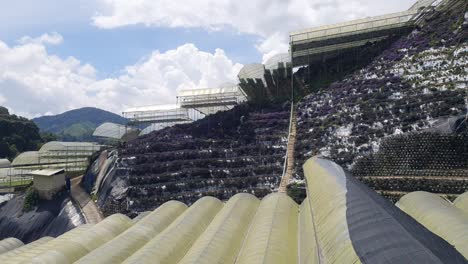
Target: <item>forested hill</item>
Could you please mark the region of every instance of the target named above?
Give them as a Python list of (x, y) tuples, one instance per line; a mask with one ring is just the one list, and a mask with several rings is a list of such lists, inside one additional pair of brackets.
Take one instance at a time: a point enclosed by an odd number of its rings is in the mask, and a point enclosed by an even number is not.
[(25, 118), (10, 114), (8, 109), (0, 106), (0, 158), (7, 158), (11, 160), (18, 154), (25, 151), (37, 150), (42, 141), (38, 128), (35, 123)]
[(61, 114), (52, 116), (43, 116), (32, 120), (39, 126), (41, 132), (48, 132), (56, 134), (60, 140), (69, 141), (86, 141), (93, 140), (92, 135), (93, 132), (96, 127), (105, 122), (109, 122), (121, 124), (126, 124), (126, 119), (118, 115), (101, 109), (90, 107), (85, 107), (65, 112)]

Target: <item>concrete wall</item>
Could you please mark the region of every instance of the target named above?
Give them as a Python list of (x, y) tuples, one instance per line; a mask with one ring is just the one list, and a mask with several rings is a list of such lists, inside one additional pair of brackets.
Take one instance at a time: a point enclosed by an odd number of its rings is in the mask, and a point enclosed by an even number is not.
[(62, 189), (65, 185), (65, 174), (63, 173), (51, 176), (43, 176), (35, 175), (33, 180), (34, 182), (34, 188), (38, 191), (39, 195), (42, 199), (46, 199), (51, 200), (55, 193), (56, 193)]

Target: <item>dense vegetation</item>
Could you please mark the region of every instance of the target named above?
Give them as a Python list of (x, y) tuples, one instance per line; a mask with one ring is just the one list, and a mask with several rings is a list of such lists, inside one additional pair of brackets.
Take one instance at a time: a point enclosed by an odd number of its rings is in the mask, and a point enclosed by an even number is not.
[[(286, 140), (289, 121), (289, 104), (269, 106), (264, 108), (245, 104), (228, 111), (215, 114), (190, 124), (181, 125), (154, 132), (130, 142), (119, 151), (121, 162), (115, 171), (116, 177), (125, 182), (124, 184), (113, 183), (113, 187), (124, 186), (124, 194), (115, 195), (99, 203), (106, 214), (118, 212), (133, 213), (153, 209), (166, 201), (174, 199), (189, 203), (196, 201), (200, 196), (209, 195), (225, 200), (240, 192), (249, 192), (261, 198), (276, 188), (281, 178), (286, 148)], [(111, 193), (117, 193), (114, 189)]]
[(96, 108), (86, 107), (65, 112), (61, 114), (52, 116), (45, 116), (33, 119), (33, 120), (38, 126), (42, 132), (49, 132), (57, 135), (58, 138), (63, 141), (94, 141), (92, 134), (96, 127), (105, 122), (110, 122), (120, 124), (126, 124), (126, 119), (113, 113)]
[(468, 190), (468, 139), (466, 133), (466, 114), (468, 50), (468, 17), (466, 13), (466, 1), (454, 1), (455, 7), (435, 12), (425, 18), (425, 24), (399, 39), (364, 68), (303, 98), (298, 106), (298, 136), (296, 146), (296, 178), (303, 178), (302, 165), (309, 156), (320, 155), (330, 158), (351, 171), (357, 178), (392, 201), (396, 201), (405, 193), (419, 190), (442, 194), (449, 197), (453, 197)]
[(0, 158), (7, 158), (11, 160), (21, 152), (28, 151), (37, 150), (43, 142), (37, 126), (31, 121), (25, 118), (10, 114), (6, 108), (0, 106)]
[[(468, 64), (468, 22), (465, 17), (465, 9), (456, 6), (448, 10), (434, 13), (425, 19), (426, 24), (398, 40), (364, 68), (303, 98), (298, 106), (298, 137), (296, 145), (296, 178), (303, 178), (301, 165), (309, 156), (322, 155), (330, 158), (347, 168), (351, 168), (357, 158), (377, 150), (383, 138), (396, 134), (421, 131), (431, 127), (437, 120), (449, 116), (456, 116), (466, 112), (466, 68)], [(466, 2), (460, 1), (458, 3), (466, 6)]]

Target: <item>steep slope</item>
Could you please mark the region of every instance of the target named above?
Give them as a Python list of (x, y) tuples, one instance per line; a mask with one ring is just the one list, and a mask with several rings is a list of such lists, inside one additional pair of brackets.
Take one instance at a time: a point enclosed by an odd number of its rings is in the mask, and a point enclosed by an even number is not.
[(67, 193), (62, 193), (50, 201), (43, 200), (36, 206), (29, 211), (24, 211), (24, 206), (25, 194), (18, 195), (6, 202), (0, 203), (0, 240), (9, 237), (15, 237), (25, 242), (29, 242), (40, 238), (44, 236), (57, 236), (76, 227), (85, 223), (85, 220), (80, 210), (70, 199)]
[(18, 154), (25, 151), (37, 150), (38, 146), (42, 141), (40, 136), (38, 127), (31, 121), (25, 118), (14, 115), (10, 115), (7, 109), (0, 106), (0, 158), (7, 158), (11, 160)]
[(60, 140), (69, 141), (81, 141), (92, 140), (92, 134), (95, 128), (105, 122), (109, 122), (121, 124), (126, 124), (126, 119), (113, 113), (101, 109), (90, 107), (86, 107), (65, 112), (61, 114), (53, 116), (45, 116), (33, 119), (33, 120), (38, 126), (42, 132), (50, 132), (58, 135)]
[(451, 1), (457, 5), (447, 10), (438, 11), (426, 18), (426, 24), (400, 39), (363, 69), (319, 91), (304, 97), (298, 106), (298, 142), (296, 146), (296, 177), (302, 178), (301, 166), (304, 160), (311, 156), (318, 154), (331, 158), (349, 169), (357, 158), (377, 150), (382, 138), (398, 134), (423, 130), (432, 126), (441, 117), (466, 113), (468, 46), (467, 42), (468, 30), (468, 16), (466, 12), (467, 1)]
[(94, 180), (100, 186), (98, 204), (106, 214), (121, 212), (131, 215), (135, 212), (139, 212), (152, 209), (169, 200), (178, 199), (190, 204), (195, 201), (202, 195), (210, 195), (224, 200), (239, 192), (247, 192), (261, 198), (277, 188), (282, 174), (286, 150), (286, 140), (289, 122), (290, 108), (287, 104), (263, 107), (244, 104), (225, 112), (220, 112), (190, 124), (180, 125), (154, 132), (127, 143), (125, 147), (119, 150), (119, 160), (106, 176), (102, 177), (91, 169), (83, 179), (89, 187)]

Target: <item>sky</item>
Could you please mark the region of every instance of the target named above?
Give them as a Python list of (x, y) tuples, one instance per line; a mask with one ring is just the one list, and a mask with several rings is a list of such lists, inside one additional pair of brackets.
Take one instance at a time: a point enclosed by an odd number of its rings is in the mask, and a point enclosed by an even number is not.
[(245, 64), (263, 62), (276, 54), (288, 51), (288, 33), (292, 31), (408, 9), (415, 0), (184, 0), (14, 0), (0, 0), (2, 7), (0, 11), (0, 105), (5, 106), (13, 113), (30, 118), (45, 115), (57, 114), (73, 109), (86, 106), (98, 107), (119, 114), (128, 107), (175, 103), (176, 92), (181, 89), (204, 88), (214, 88), (227, 82), (238, 83), (237, 74)]

